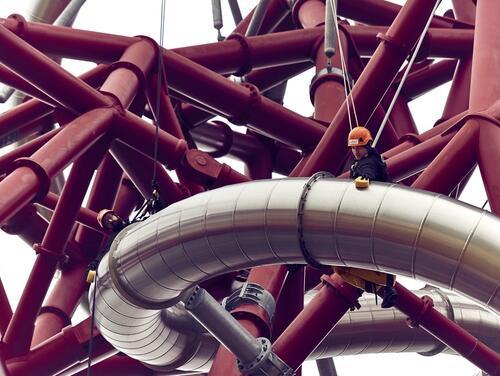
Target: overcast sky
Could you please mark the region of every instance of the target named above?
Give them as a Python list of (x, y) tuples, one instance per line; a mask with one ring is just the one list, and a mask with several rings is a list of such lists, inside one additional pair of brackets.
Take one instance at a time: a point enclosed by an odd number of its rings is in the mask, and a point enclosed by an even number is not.
[[(87, 0), (73, 27), (130, 36), (139, 35), (147, 35), (159, 41), (161, 0)], [(340, 357), (335, 359), (338, 374), (342, 376), (369, 374), (373, 376), (403, 373), (407, 376), (449, 374), (469, 376), (474, 374), (477, 369), (468, 362), (456, 356), (440, 355), (433, 357), (425, 357), (415, 354), (398, 354), (396, 355), (367, 355), (352, 357)], [(217, 33), (212, 27), (211, 0), (166, 0), (165, 46), (169, 48), (215, 42)], [(34, 260), (34, 252), (16, 238), (0, 232), (0, 242), (4, 256), (4, 262), (0, 263), (0, 275), (13, 306), (16, 305)], [(429, 129), (440, 116), (446, 97), (449, 85), (443, 85), (430, 95), (424, 96), (409, 105), (420, 130)], [(314, 72), (309, 71), (290, 81), (285, 99), (285, 106), (303, 115), (309, 116), (313, 110), (309, 97), (308, 87)], [(463, 200), (477, 206), (483, 206), (485, 195), (479, 174), (475, 174), (463, 196)], [(25, 13), (29, 0), (0, 0), (0, 17), (4, 17), (14, 12)], [(64, 60), (62, 65), (76, 75), (91, 68), (93, 64)], [(223, 35), (228, 35), (234, 27), (226, 0), (222, 0), (224, 15)], [(256, 4), (258, 0), (239, 0), (243, 15), (247, 14)], [(308, 363), (304, 375), (313, 376), (318, 374), (313, 363)], [(451, 0), (442, 2), (438, 11), (439, 15), (451, 7)], [(420, 286), (421, 284), (410, 283), (411, 286)], [(5, 106), (0, 105), (0, 112), (4, 110)], [(393, 1), (401, 4), (405, 1)], [(6, 263), (6, 254), (9, 259)]]

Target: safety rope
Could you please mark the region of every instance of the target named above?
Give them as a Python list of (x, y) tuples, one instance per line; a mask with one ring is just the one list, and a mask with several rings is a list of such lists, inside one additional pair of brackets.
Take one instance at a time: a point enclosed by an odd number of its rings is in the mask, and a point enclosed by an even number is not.
[(91, 322), (90, 325), (90, 336), (88, 346), (88, 359), (87, 376), (91, 376), (92, 357), (93, 345), (94, 330), (95, 320), (95, 308), (96, 296), (98, 277), (97, 272), (94, 277), (94, 288), (92, 296)]
[(484, 210), (489, 201), (487, 198), (486, 200), (482, 206), (481, 210), (482, 208)]
[[(156, 99), (156, 110), (154, 118), (155, 131), (153, 157), (152, 192), (151, 197), (145, 201), (133, 219), (131, 223), (141, 221), (153, 214), (160, 208), (158, 184), (157, 178), (158, 145), (159, 133), (160, 111), (161, 92), (163, 81), (163, 58), (162, 51), (164, 39), (165, 11), (165, 0), (161, 0), (161, 11), (160, 32), (158, 54), (158, 69), (157, 78), (158, 76)], [(98, 277), (97, 270), (89, 270), (92, 276), (87, 275), (87, 281), (94, 284), (92, 302), (90, 335), (88, 347), (88, 359), (87, 376), (91, 375), (93, 339), (95, 320), (95, 305)], [(95, 269), (97, 269), (97, 264)]]
[[(346, 62), (342, 45), (340, 38), (339, 28), (337, 18), (337, 11), (336, 0), (328, 0), (329, 5), (333, 14), (333, 22), (335, 27), (338, 47), (340, 55), (341, 68), (342, 72), (344, 87), (344, 92), (347, 104), (348, 118), (351, 131), (353, 127), (352, 117), (354, 117), (355, 124), (359, 126), (359, 122), (353, 96), (351, 95), (352, 91), (352, 87), (350, 82), (348, 78), (348, 72)], [(353, 116), (351, 116), (351, 110), (349, 102), (349, 98), (351, 103), (352, 107)]]
[(152, 197), (158, 194), (157, 171), (158, 149), (159, 128), (160, 116), (160, 106), (161, 92), (163, 80), (163, 56), (162, 52), (164, 41), (165, 8), (165, 0), (161, 0), (161, 10), (160, 33), (159, 39), (158, 60), (158, 71), (157, 76), (158, 80), (157, 84), (156, 103), (156, 112), (154, 121), (155, 123), (154, 154), (153, 155), (153, 166), (152, 189)]
[(408, 63), (404, 73), (388, 108), (378, 131), (372, 145), (375, 147), (382, 133), (389, 118), (390, 114), (401, 91), (405, 81), (416, 58), (435, 13), (440, 3), (438, 0), (435, 5), (419, 38), (418, 42), (416, 46), (409, 62)]

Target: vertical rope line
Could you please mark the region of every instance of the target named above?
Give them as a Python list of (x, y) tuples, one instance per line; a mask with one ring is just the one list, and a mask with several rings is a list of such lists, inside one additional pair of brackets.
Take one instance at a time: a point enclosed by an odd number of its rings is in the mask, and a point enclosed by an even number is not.
[(437, 9), (441, 2), (438, 0), (435, 5), (419, 38), (418, 42), (412, 55), (410, 60), (407, 65), (404, 73), (399, 84), (386, 113), (374, 140), (373, 143), (373, 147), (375, 147), (378, 141), (389, 118), (389, 116), (401, 91), (405, 81), (415, 60), (424, 39), (435, 13)]
[[(334, 18), (334, 23), (336, 30), (339, 52), (340, 52), (341, 68), (343, 73), (344, 85), (345, 92), (347, 105), (348, 105), (348, 111), (350, 107), (349, 102), (349, 98), (352, 105), (352, 109), (356, 125), (359, 125), (356, 108), (352, 94), (352, 87), (347, 75), (348, 73), (343, 49), (340, 37), (340, 34), (337, 19), (337, 13), (336, 0), (329, 0), (330, 6), (332, 10)], [(352, 123), (350, 119), (349, 122), (350, 128), (352, 131)], [(351, 115), (348, 113), (349, 119)]]
[(158, 149), (159, 128), (160, 116), (160, 104), (162, 85), (163, 63), (163, 57), (162, 52), (164, 41), (165, 10), (165, 0), (161, 0), (161, 6), (160, 33), (159, 40), (158, 57), (157, 88), (155, 122), (155, 136), (154, 140), (153, 163), (152, 190), (154, 192), (157, 188), (157, 171)]
[(94, 287), (92, 299), (91, 321), (90, 324), (90, 335), (88, 347), (88, 359), (87, 376), (91, 376), (92, 357), (93, 347), (94, 326), (95, 324), (95, 309), (96, 295), (98, 278), (97, 271), (94, 278)]

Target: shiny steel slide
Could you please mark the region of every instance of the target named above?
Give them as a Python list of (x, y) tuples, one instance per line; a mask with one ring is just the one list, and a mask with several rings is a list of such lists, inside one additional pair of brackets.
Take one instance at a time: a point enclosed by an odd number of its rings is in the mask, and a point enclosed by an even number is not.
[[(183, 292), (190, 287), (219, 274), (258, 265), (284, 263), (305, 263), (298, 239), (298, 209), (304, 189), (309, 189), (303, 212), (302, 231), (306, 249), (315, 260), (328, 265), (345, 265), (385, 271), (416, 278), (457, 292), (472, 299), (488, 310), (480, 308), (459, 296), (433, 292), (433, 297), (439, 309), (497, 351), (500, 346), (498, 337), (500, 304), (500, 246), (498, 242), (500, 219), (490, 213), (446, 197), (397, 185), (374, 183), (366, 190), (357, 190), (349, 180), (322, 179), (309, 186), (306, 178), (289, 178), (281, 180), (267, 180), (230, 186), (203, 193), (174, 204), (142, 223), (129, 226), (118, 235), (108, 255), (100, 265), (96, 303), (96, 322), (103, 336), (120, 351), (149, 365), (188, 370), (207, 369), (217, 348), (217, 342), (193, 321), (178, 302)], [(406, 329), (403, 315), (391, 310), (381, 310), (366, 298), (360, 301), (364, 308), (345, 317), (331, 334), (313, 353), (312, 357), (378, 352), (416, 351), (430, 354), (443, 350), (435, 339), (423, 332)]]

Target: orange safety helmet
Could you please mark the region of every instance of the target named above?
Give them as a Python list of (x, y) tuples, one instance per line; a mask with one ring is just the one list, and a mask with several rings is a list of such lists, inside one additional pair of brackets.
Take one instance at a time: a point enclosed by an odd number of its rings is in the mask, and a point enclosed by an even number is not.
[(348, 136), (348, 147), (365, 146), (371, 141), (373, 141), (370, 131), (366, 128), (362, 126), (357, 126), (351, 130)]

